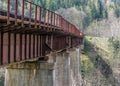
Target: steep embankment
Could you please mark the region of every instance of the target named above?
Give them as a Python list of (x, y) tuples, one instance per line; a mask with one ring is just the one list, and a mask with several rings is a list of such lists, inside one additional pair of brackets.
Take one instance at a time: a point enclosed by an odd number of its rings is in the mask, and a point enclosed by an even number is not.
[(84, 86), (97, 86), (95, 85), (100, 86), (120, 86), (120, 82), (119, 82), (120, 77), (119, 73), (120, 75), (120, 62), (119, 57), (114, 57), (114, 54), (112, 48), (110, 44), (111, 44), (111, 39), (106, 38), (94, 37), (86, 37), (85, 41), (85, 45), (82, 56), (82, 73), (84, 81)]

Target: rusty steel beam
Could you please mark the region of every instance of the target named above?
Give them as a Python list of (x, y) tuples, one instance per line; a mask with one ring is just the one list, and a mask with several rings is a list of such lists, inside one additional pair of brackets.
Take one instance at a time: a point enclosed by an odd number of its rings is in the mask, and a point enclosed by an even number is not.
[(29, 58), (31, 58), (31, 34), (29, 34)]
[(19, 47), (20, 45), (19, 51), (19, 56), (21, 61), (22, 59), (22, 34), (19, 34), (20, 43)]
[(27, 57), (27, 34), (25, 34), (25, 41), (24, 48), (25, 52), (24, 50), (24, 57), (26, 61)]
[(42, 9), (43, 8), (39, 7), (40, 12), (39, 17), (39, 28), (41, 28), (41, 15), (42, 11), (41, 13)]
[[(58, 36), (53, 34), (49, 35), (32, 34), (28, 34), (24, 33), (25, 34), (20, 33), (16, 34), (16, 33), (9, 32), (5, 33), (5, 34), (1, 32), (0, 35), (0, 53), (1, 51), (0, 56), (0, 65), (5, 64), (7, 64), (13, 62), (17, 62), (21, 61), (26, 60), (29, 58), (30, 59), (37, 57), (42, 57), (46, 55), (46, 52), (50, 51), (49, 50), (47, 46), (45, 44), (46, 42), (51, 49), (52, 50), (59, 50), (64, 49), (68, 47), (71, 47), (79, 45), (79, 43), (80, 43), (82, 39), (79, 39), (79, 37), (75, 37), (67, 36), (68, 35), (64, 36)], [(6, 52), (7, 50), (8, 55), (5, 55), (5, 51), (3, 54), (3, 48)], [(13, 50), (11, 53), (11, 49), (13, 45)], [(14, 57), (12, 59), (12, 53)], [(3, 43), (7, 43), (8, 44), (3, 44)], [(5, 39), (3, 42), (4, 37)], [(29, 53), (26, 52), (30, 51), (29, 52)], [(7, 49), (6, 47), (7, 45)], [(5, 56), (3, 56), (4, 54)], [(2, 58), (4, 57), (4, 59)]]
[(37, 38), (36, 48), (37, 50), (36, 51), (37, 57), (39, 57), (38, 52), (39, 54), (39, 45), (38, 47), (39, 43), (39, 35), (38, 34), (36, 40)]
[(33, 57), (35, 57), (35, 34), (33, 34)]
[[(10, 31), (9, 33), (5, 34), (3, 38), (1, 35), (0, 38), (1, 44), (3, 47), (7, 47), (5, 46), (9, 47), (7, 49), (8, 56), (4, 58), (4, 64), (10, 63), (12, 62), (16, 62), (24, 60), (28, 59), (27, 58), (26, 55), (27, 57), (27, 50), (32, 50), (29, 54), (33, 55), (28, 57), (30, 58), (44, 56), (45, 56), (46, 49), (45, 46), (45, 36), (35, 35), (29, 34), (29, 41), (27, 41), (28, 39), (27, 34), (17, 34), (17, 36), (15, 32), (13, 35)], [(48, 38), (50, 47), (52, 47), (53, 43), (52, 45), (53, 42), (51, 42), (55, 39), (51, 38), (54, 36), (52, 35), (51, 34)], [(5, 40), (8, 40), (7, 42), (8, 44), (3, 46), (2, 43), (3, 45), (2, 41), (4, 37), (5, 38), (6, 37), (9, 37)], [(13, 46), (13, 50), (11, 53), (10, 49), (11, 51), (11, 46)], [(26, 42), (29, 42), (29, 47), (26, 47), (28, 43)], [(12, 59), (11, 54), (13, 54), (13, 58)], [(0, 51), (2, 51), (1, 54), (3, 54), (3, 50)], [(4, 41), (4, 42), (5, 43), (7, 41)], [(40, 48), (37, 47), (39, 46)], [(13, 36), (13, 40), (12, 38)], [(1, 57), (3, 57), (2, 55)], [(28, 48), (30, 49), (27, 49)], [(41, 52), (38, 52), (39, 51)]]
[(12, 33), (8, 32), (8, 63), (10, 63), (10, 57), (11, 59), (10, 55), (11, 53), (10, 52), (11, 40), (11, 34)]
[[(66, 20), (61, 16), (56, 13), (49, 10), (45, 8), (43, 8), (37, 5), (25, 0), (22, 0), (22, 15), (18, 15), (18, 0), (15, 0), (15, 13), (13, 14), (10, 11), (10, 4), (11, 6), (10, 0), (7, 0), (7, 8), (6, 15), (8, 16), (2, 15), (0, 15), (0, 29), (1, 27), (0, 34), (0, 65), (8, 64), (11, 63), (18, 62), (22, 61), (39, 57), (43, 57), (40, 59), (45, 59), (46, 54), (50, 52), (50, 51), (54, 51), (61, 50), (79, 45), (80, 44), (82, 44), (82, 41), (84, 37), (84, 34), (80, 31), (72, 24)], [(25, 3), (29, 4), (29, 15), (27, 19), (25, 16), (25, 7), (24, 9)], [(33, 19), (32, 17), (32, 6), (36, 7), (35, 8), (34, 11), (35, 11), (34, 15), (35, 15)], [(2, 26), (3, 22), (2, 24), (3, 20), (6, 25), (4, 26)], [(13, 16), (15, 17), (13, 19), (12, 15)], [(36, 28), (39, 27), (39, 29)], [(43, 16), (43, 20), (42, 18)]]
[(29, 25), (31, 28), (31, 18), (32, 10), (32, 6), (30, 2), (30, 8), (29, 6), (30, 11), (29, 20)]
[[(28, 23), (31, 27), (31, 24), (35, 26), (35, 29), (38, 25), (40, 27), (42, 23), (43, 27), (45, 27), (49, 28), (49, 23), (52, 27), (53, 26), (54, 29), (60, 29), (57, 27), (61, 27), (59, 28), (61, 29), (65, 32), (71, 33), (76, 36), (81, 37), (79, 36), (84, 37), (84, 34), (77, 30), (77, 28), (69, 22), (67, 21), (59, 15), (54, 12), (52, 12), (48, 10), (45, 8), (43, 8), (35, 4), (30, 2), (31, 1), (23, 0), (22, 1), (22, 14), (23, 15), (19, 16), (17, 12), (18, 12), (18, 0), (15, 0), (15, 14), (11, 14), (10, 9), (10, 0), (7, 0), (7, 18), (5, 18), (3, 19), (7, 19), (7, 23), (11, 22), (9, 21), (14, 21), (16, 25), (18, 21), (20, 24), (21, 22), (22, 27), (24, 24), (27, 24), (27, 21), (25, 21), (25, 17), (24, 12), (25, 14), (25, 10), (24, 6), (26, 2), (28, 4), (30, 5), (29, 10), (30, 8), (29, 12), (30, 14)], [(32, 11), (32, 6), (35, 6), (35, 10), (34, 8), (35, 14), (35, 18), (32, 18), (31, 17)], [(43, 20), (45, 21), (41, 22), (41, 14), (43, 14), (44, 19)], [(18, 16), (21, 17), (22, 18), (21, 21), (18, 19), (17, 20)], [(11, 18), (11, 15), (15, 16), (15, 18)], [(39, 15), (39, 20), (37, 17), (38, 13)], [(72, 26), (69, 30), (69, 25)], [(38, 7), (40, 11), (39, 13), (38, 11)], [(43, 13), (41, 13), (41, 10), (43, 10)], [(1, 16), (0, 20), (2, 18)], [(51, 18), (49, 17), (52, 16)], [(32, 23), (31, 20), (32, 19)], [(38, 21), (40, 22), (37, 22)], [(83, 35), (80, 35), (81, 34)]]

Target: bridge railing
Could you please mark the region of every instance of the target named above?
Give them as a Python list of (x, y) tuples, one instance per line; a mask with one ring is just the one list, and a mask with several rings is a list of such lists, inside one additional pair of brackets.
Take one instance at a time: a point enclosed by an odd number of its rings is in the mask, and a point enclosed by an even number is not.
[(33, 25), (36, 27), (42, 27), (53, 28), (64, 31), (65, 32), (67, 32), (77, 36), (83, 37), (84, 35), (83, 33), (78, 30), (75, 26), (66, 20), (61, 16), (56, 13), (49, 10), (33, 3), (29, 1), (25, 0), (5, 0), (6, 2), (7, 7), (5, 7), (6, 9), (7, 23), (9, 24), (11, 20), (11, 18), (13, 18), (13, 22), (14, 20), (16, 25), (19, 21), (23, 27), (25, 23), (26, 24)]

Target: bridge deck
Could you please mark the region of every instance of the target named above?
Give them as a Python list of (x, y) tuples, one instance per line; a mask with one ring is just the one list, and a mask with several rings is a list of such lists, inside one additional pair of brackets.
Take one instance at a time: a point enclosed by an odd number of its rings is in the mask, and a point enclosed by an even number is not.
[[(25, 0), (23, 0), (22, 1), (20, 6), (19, 7), (18, 2), (22, 0), (20, 0), (14, 0), (15, 4), (14, 9), (11, 9), (12, 3), (9, 1), (11, 0), (7, 0), (6, 5), (7, 5), (7, 9), (6, 10), (2, 10), (0, 7), (0, 65), (10, 64), (13, 63), (17, 62), (26, 61), (30, 59), (38, 59), (44, 61), (42, 60), (47, 60), (46, 55), (52, 51), (56, 51), (61, 50), (72, 47), (82, 44), (82, 40), (84, 36), (84, 34), (78, 30), (75, 26), (66, 20), (61, 16), (53, 12)], [(25, 7), (26, 3), (27, 5), (27, 10)], [(20, 15), (18, 12), (19, 10), (21, 13)], [(26, 12), (28, 12), (27, 16), (26, 13)], [(21, 8), (21, 9), (18, 8), (22, 7)]]

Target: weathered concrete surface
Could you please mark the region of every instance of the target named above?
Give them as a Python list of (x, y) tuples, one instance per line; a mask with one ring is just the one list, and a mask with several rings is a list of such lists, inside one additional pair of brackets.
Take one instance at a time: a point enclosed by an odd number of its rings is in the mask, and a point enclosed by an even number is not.
[(5, 86), (53, 86), (53, 74), (52, 69), (53, 71), (53, 66), (52, 64), (44, 63), (23, 63), (21, 64), (15, 65), (7, 68), (6, 70), (5, 77)]
[(82, 84), (81, 72), (80, 68), (81, 70), (80, 65), (80, 49), (78, 48), (73, 48), (75, 49), (71, 49), (67, 51), (60, 53), (59, 52), (56, 56), (56, 59), (54, 71), (54, 86), (81, 86)]
[(42, 62), (37, 63), (35, 62), (27, 63), (23, 63), (15, 65), (8, 67), (7, 67), (5, 75), (5, 86), (81, 86), (82, 84), (80, 63), (80, 48), (73, 48), (62, 52), (56, 53), (57, 52), (52, 52), (47, 56), (49, 56), (49, 60), (45, 63), (40, 63)]

